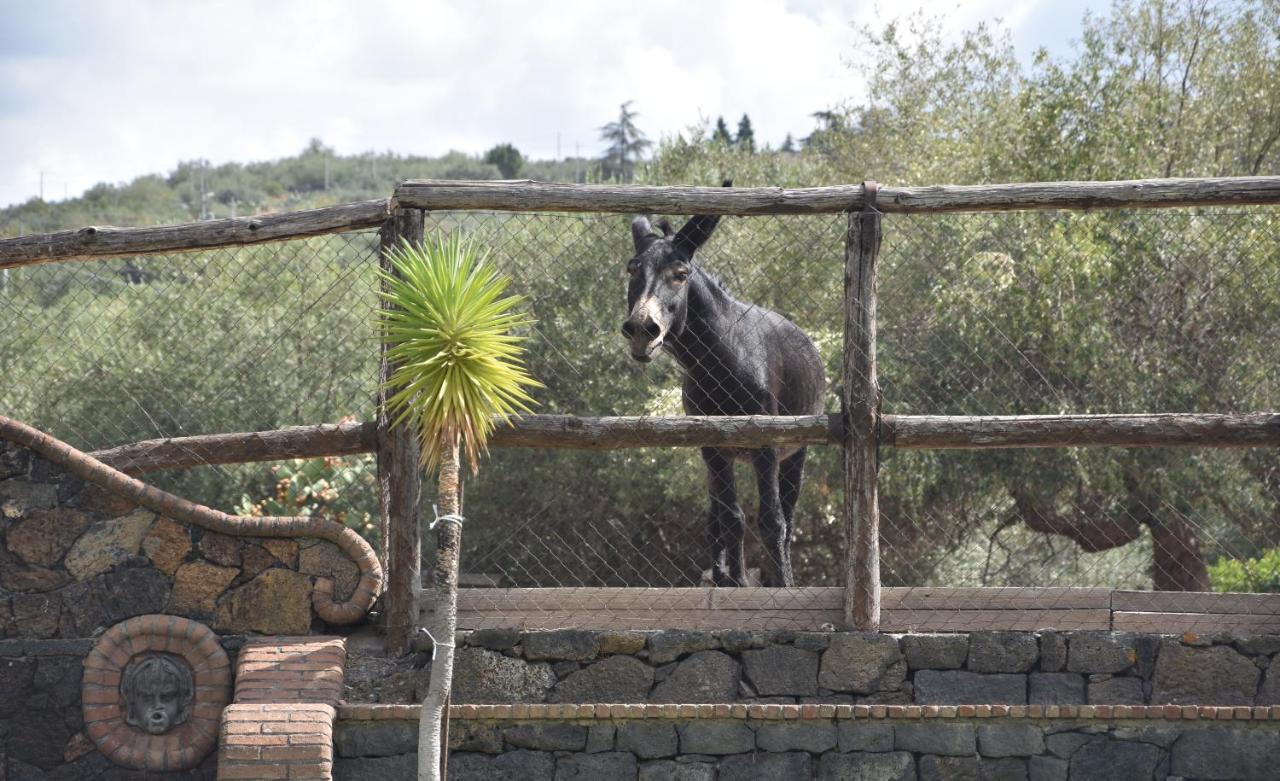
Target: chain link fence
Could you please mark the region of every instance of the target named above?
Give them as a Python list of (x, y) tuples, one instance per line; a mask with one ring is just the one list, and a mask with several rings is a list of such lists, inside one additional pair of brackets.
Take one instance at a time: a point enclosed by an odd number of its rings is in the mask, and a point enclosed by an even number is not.
[[(879, 371), (885, 413), (981, 415), (1148, 412), (1251, 412), (1280, 408), (1280, 368), (1271, 356), (1280, 337), (1280, 251), (1276, 209), (1252, 208), (885, 216), (879, 278)], [(90, 450), (148, 438), (261, 429), (375, 416), (377, 235), (357, 232), (238, 249), (14, 269), (0, 295), (0, 410)], [(1280, 465), (1272, 449), (1079, 449), (880, 452), (881, 572), (885, 587), (1091, 586), (1143, 590), (1280, 590)], [(604, 451), (495, 449), (465, 486), (465, 513), (461, 619), (473, 626), (566, 626), (612, 616), (610, 626), (664, 626), (816, 628), (839, 620), (844, 569), (842, 458), (837, 446), (809, 447), (789, 545), (795, 587), (744, 594), (701, 590), (730, 566), (713, 555), (707, 463), (695, 447)], [(545, 384), (536, 412), (594, 416), (679, 416), (684, 369), (668, 356), (638, 363), (620, 329), (629, 315), (627, 263), (637, 251), (625, 216), (428, 212), (426, 232), (464, 230), (486, 248), (536, 319), (527, 353), (531, 373)], [(752, 313), (764, 307), (793, 321), (812, 340), (824, 370), (823, 408), (837, 413), (843, 321), (843, 274), (846, 215), (723, 218), (694, 261)], [(373, 535), (378, 508), (372, 456), (299, 464), (215, 466), (150, 475), (160, 486), (220, 508), (302, 500)], [(760, 497), (753, 465), (739, 462), (735, 470), (747, 586), (766, 581), (777, 566), (760, 522)], [(734, 413), (741, 397), (731, 386), (719, 398)], [(669, 216), (677, 230), (688, 216)]]

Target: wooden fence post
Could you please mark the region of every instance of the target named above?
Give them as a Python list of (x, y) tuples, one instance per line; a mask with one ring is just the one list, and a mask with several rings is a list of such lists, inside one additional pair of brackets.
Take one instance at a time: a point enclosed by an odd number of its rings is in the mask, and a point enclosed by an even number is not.
[[(414, 432), (404, 427), (392, 430), (386, 404), (385, 382), (394, 368), (387, 360), (385, 345), (381, 348), (378, 373), (377, 448), (381, 543), (381, 552), (388, 575), (384, 601), (384, 624), (387, 651), (398, 655), (406, 652), (419, 621), (421, 590), (421, 555), (420, 502), (422, 475), (419, 459), (419, 446)], [(423, 210), (397, 208), (380, 229), (379, 266), (385, 271), (393, 271), (387, 252), (403, 240), (420, 244), (423, 236)]]
[(846, 551), (845, 623), (861, 631), (878, 631), (880, 621), (879, 517), (877, 496), (879, 393), (876, 371), (876, 265), (881, 238), (881, 215), (876, 206), (877, 183), (869, 181), (863, 183), (864, 204), (860, 212), (849, 212), (845, 251), (844, 280), (844, 337), (842, 375), (842, 439), (844, 458), (844, 488), (843, 523)]

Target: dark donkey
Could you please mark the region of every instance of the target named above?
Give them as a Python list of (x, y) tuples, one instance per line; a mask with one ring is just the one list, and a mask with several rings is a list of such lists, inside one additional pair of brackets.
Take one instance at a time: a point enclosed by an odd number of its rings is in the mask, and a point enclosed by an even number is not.
[[(821, 413), (824, 385), (823, 365), (815, 345), (796, 325), (772, 311), (734, 299), (722, 286), (694, 263), (694, 255), (712, 233), (720, 217), (694, 216), (676, 233), (665, 219), (658, 222), (662, 236), (654, 234), (648, 218), (638, 216), (631, 224), (636, 253), (629, 262), (628, 317), (621, 328), (634, 359), (647, 363), (661, 347), (671, 354), (684, 370), (682, 399), (685, 412), (691, 415), (804, 415)], [(750, 461), (756, 471), (759, 499), (758, 525), (766, 555), (761, 580), (767, 586), (794, 586), (790, 553), (795, 507), (800, 490), (805, 457), (805, 448), (766, 448), (751, 450), (707, 447), (701, 451), (709, 473), (710, 508), (708, 522), (712, 577), (716, 586), (746, 586), (743, 556), (745, 517), (738, 503), (733, 468), (734, 460)]]

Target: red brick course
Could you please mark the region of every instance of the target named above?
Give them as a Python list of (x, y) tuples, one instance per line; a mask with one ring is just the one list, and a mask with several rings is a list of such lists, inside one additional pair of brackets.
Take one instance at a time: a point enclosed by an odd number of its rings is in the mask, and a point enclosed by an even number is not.
[(229, 781), (256, 781), (260, 779), (303, 779), (325, 781), (332, 779), (333, 751), (332, 735), (338, 701), (341, 696), (346, 643), (340, 638), (318, 637), (268, 637), (246, 643), (238, 659), (234, 703), (223, 712), (217, 778)]

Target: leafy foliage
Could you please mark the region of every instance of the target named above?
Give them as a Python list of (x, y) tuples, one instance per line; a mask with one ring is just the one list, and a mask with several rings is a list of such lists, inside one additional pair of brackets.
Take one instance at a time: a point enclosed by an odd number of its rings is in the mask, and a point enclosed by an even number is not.
[(373, 455), (349, 459), (331, 457), (312, 459), (295, 459), (270, 466), (269, 471), (277, 480), (272, 494), (256, 501), (247, 494), (242, 495), (239, 505), (234, 509), (237, 514), (249, 516), (310, 516), (323, 517), (351, 526), (372, 542), (377, 540), (376, 501), (371, 501), (377, 494)]
[(1223, 592), (1251, 592), (1280, 593), (1280, 547), (1265, 550), (1260, 557), (1241, 560), (1224, 558), (1209, 567), (1214, 591)]
[(502, 296), (510, 281), (485, 264), (483, 252), (477, 244), (454, 233), (446, 236), (438, 233), (420, 246), (404, 243), (389, 253), (395, 273), (379, 272), (387, 291), (381, 295), (389, 306), (380, 309), (380, 339), (389, 346), (387, 357), (396, 367), (387, 382), (394, 425), (409, 423), (419, 432), (422, 463), (429, 473), (439, 464), (443, 449), (460, 440), (474, 471), (497, 418), (528, 410), (533, 400), (525, 389), (542, 386), (528, 374), (523, 364), (523, 338), (510, 332), (533, 324), (530, 318), (514, 310), (524, 299), (519, 296)]

